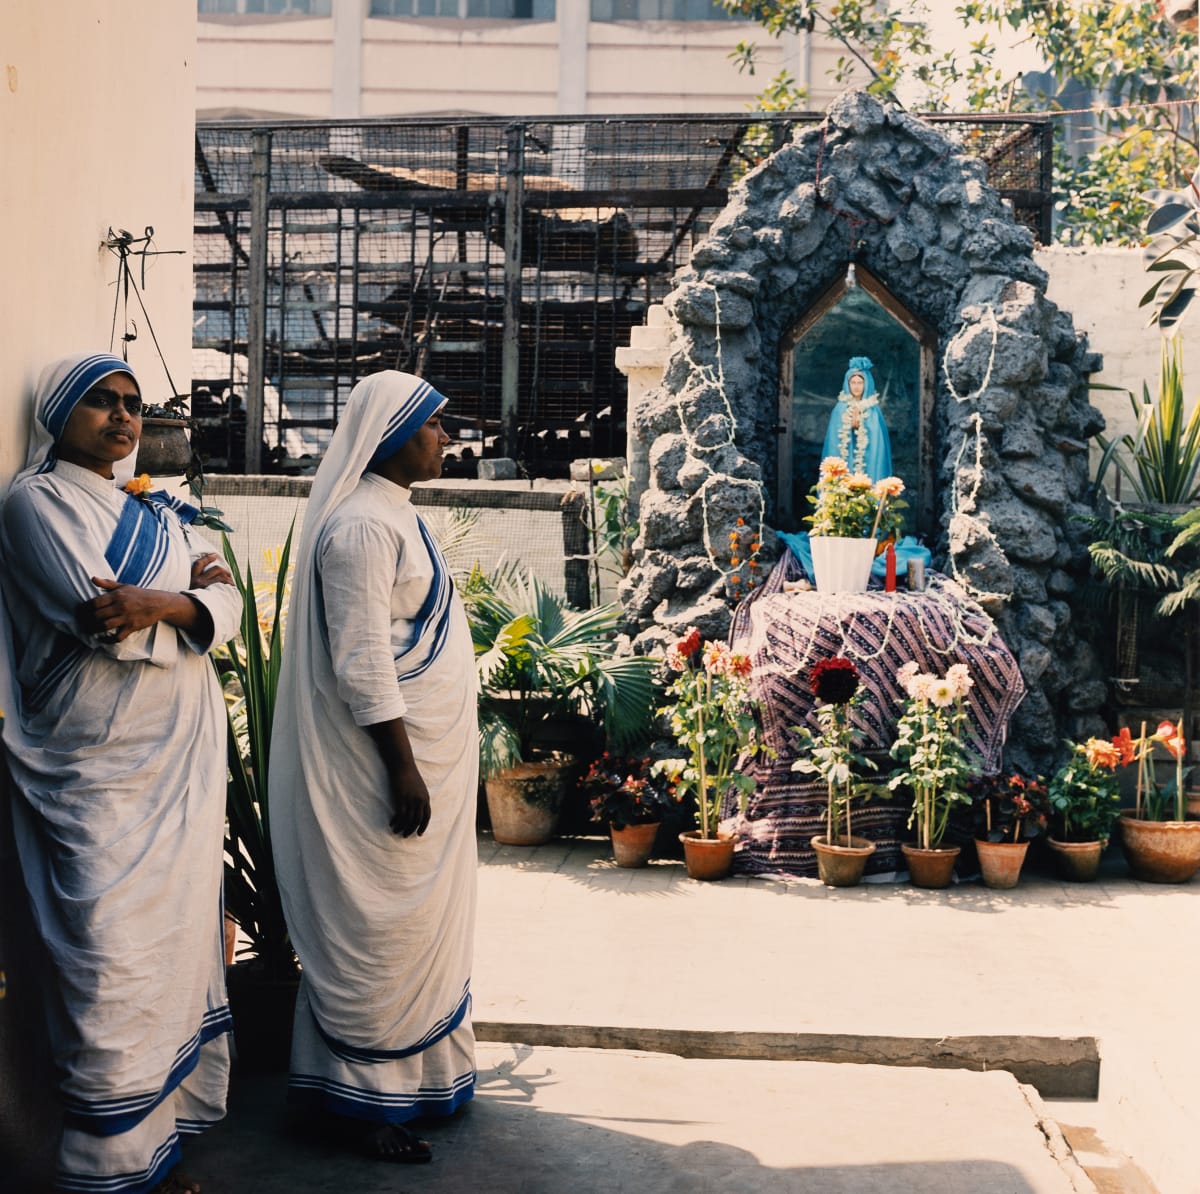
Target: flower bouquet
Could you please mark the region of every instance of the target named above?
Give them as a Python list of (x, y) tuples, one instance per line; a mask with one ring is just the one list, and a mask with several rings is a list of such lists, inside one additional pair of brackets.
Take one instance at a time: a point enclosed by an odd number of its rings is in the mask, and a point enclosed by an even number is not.
[(818, 591), (865, 591), (874, 557), (890, 541), (894, 541), (902, 528), (905, 503), (900, 497), (905, 487), (898, 477), (887, 477), (873, 483), (866, 474), (850, 472), (844, 460), (839, 457), (828, 457), (821, 463), (818, 482), (807, 498), (815, 510), (804, 519), (810, 526), (809, 542)]
[[(658, 710), (669, 717), (672, 735), (687, 757), (663, 759), (654, 764), (653, 772), (671, 778), (678, 799), (694, 793), (697, 802), (700, 826), (697, 836), (703, 841), (718, 840), (721, 799), (731, 787), (737, 791), (741, 808), (755, 785), (754, 777), (737, 770), (737, 760), (745, 751), (758, 748), (759, 736), (756, 709), (749, 692), (750, 660), (717, 640), (704, 644), (698, 628), (693, 627), (666, 652), (666, 666), (673, 677), (666, 691), (675, 700)], [(725, 836), (732, 862), (732, 837)], [(689, 835), (684, 834), (685, 855), (689, 848)]]
[(827, 784), (826, 834), (812, 838), (821, 880), (830, 886), (852, 886), (860, 880), (868, 857), (875, 851), (875, 845), (866, 839), (852, 837), (851, 802), (855, 785), (854, 768), (876, 770), (876, 763), (856, 752), (857, 738), (849, 722), (849, 712), (861, 698), (858, 671), (850, 660), (841, 656), (819, 661), (811, 670), (808, 679), (818, 703), (815, 711), (820, 733), (814, 734), (806, 727), (796, 727), (801, 755), (793, 765), (791, 770), (819, 775)]
[[(949, 883), (958, 846), (945, 848), (941, 845), (953, 806), (969, 802), (965, 783), (977, 769), (965, 742), (966, 712), (964, 701), (973, 683), (966, 664), (951, 665), (944, 678), (919, 671), (916, 662), (910, 662), (897, 671), (897, 679), (906, 694), (891, 754), (901, 765), (887, 781), (892, 792), (904, 785), (912, 792), (913, 804), (907, 826), (917, 828), (917, 846), (902, 846), (918, 886), (944, 886)], [(916, 875), (925, 860), (918, 855), (936, 851), (944, 855), (931, 884)]]

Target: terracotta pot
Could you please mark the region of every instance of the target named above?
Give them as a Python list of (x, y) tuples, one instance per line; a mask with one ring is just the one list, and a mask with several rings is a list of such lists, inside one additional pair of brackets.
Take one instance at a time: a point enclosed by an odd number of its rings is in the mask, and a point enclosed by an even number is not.
[(950, 885), (955, 862), (961, 850), (957, 846), (926, 849), (905, 843), (900, 847), (909, 865), (910, 879), (913, 885), (922, 888), (944, 888)]
[(620, 828), (610, 824), (610, 832), (615, 860), (619, 867), (632, 868), (643, 867), (647, 865), (653, 850), (660, 823), (630, 825)]
[(996, 842), (975, 840), (983, 884), (989, 888), (1005, 890), (1013, 888), (1017, 885), (1029, 842)]
[(1157, 822), (1137, 819), (1124, 812), (1119, 820), (1122, 847), (1134, 877), (1148, 882), (1169, 883), (1184, 883), (1189, 881), (1200, 868), (1200, 821), (1181, 822), (1177, 821)]
[(1062, 842), (1048, 836), (1047, 843), (1054, 855), (1059, 875), (1066, 880), (1078, 882), (1094, 881), (1097, 876), (1100, 861), (1106, 842), (1102, 841), (1078, 842)]
[(139, 473), (145, 472), (153, 476), (177, 476), (185, 473), (191, 461), (191, 447), (188, 437), (186, 421), (178, 419), (150, 417), (143, 420), (142, 430), (138, 445), (136, 468)]
[(823, 835), (812, 837), (811, 842), (817, 857), (819, 879), (825, 884), (832, 887), (848, 887), (860, 884), (867, 860), (875, 851), (876, 845), (867, 839), (852, 836), (849, 844), (829, 844)]
[(679, 834), (679, 840), (683, 843), (686, 869), (690, 878), (705, 881), (718, 880), (728, 876), (731, 870), (736, 839), (734, 835), (726, 833), (718, 833), (716, 837), (703, 839), (698, 829)]
[(813, 535), (809, 540), (817, 591), (830, 593), (866, 591), (878, 543), (874, 538), (857, 538)]
[(519, 764), (499, 775), (488, 778), (485, 783), (486, 800), (495, 842), (508, 845), (534, 846), (548, 843), (554, 835), (566, 785), (566, 772), (572, 763), (559, 759), (551, 761)]

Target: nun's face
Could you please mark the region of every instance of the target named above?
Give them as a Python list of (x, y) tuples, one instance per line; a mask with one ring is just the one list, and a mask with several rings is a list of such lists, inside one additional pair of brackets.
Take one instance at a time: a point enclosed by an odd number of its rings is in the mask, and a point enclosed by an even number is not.
[(113, 464), (126, 458), (132, 453), (139, 439), (142, 425), (140, 390), (131, 375), (119, 372), (102, 379), (78, 401), (54, 450), (59, 458), (109, 478), (113, 477)]
[(865, 389), (865, 380), (862, 374), (857, 372), (852, 374), (849, 379), (849, 391), (851, 396), (857, 399), (863, 396)]
[(441, 410), (431, 415), (409, 440), (405, 442), (399, 450), (381, 464), (376, 470), (389, 479), (407, 488), (415, 483), (434, 479), (441, 475), (444, 448), (450, 441), (450, 436), (444, 431), (441, 421)]

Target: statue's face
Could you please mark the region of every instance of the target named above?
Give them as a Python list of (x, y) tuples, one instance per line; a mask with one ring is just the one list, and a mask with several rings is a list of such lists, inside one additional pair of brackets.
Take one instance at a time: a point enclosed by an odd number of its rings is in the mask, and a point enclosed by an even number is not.
[(849, 391), (851, 396), (855, 398), (861, 398), (865, 390), (865, 381), (864, 376), (860, 373), (855, 373), (850, 376), (849, 383)]

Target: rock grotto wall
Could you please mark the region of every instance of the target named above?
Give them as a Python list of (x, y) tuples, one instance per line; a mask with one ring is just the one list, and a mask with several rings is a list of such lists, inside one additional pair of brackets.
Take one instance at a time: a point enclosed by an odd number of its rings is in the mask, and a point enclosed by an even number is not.
[(761, 534), (761, 572), (778, 553), (771, 523), (775, 486), (781, 338), (845, 270), (852, 242), (859, 262), (937, 332), (936, 487), (940, 534), (932, 546), (935, 566), (953, 576), (992, 614), (1021, 666), (1029, 690), (1011, 725), (1007, 765), (1045, 769), (1059, 751), (1061, 738), (1101, 729), (1095, 714), (1106, 693), (1095, 651), (1074, 632), (1070, 599), (1087, 560), (1085, 534), (1071, 516), (1087, 512), (1087, 439), (1103, 428), (1103, 418), (1086, 400), (1087, 375), (1101, 366), (1070, 318), (1045, 298), (1046, 274), (1033, 262), (1033, 240), (985, 181), (986, 168), (921, 120), (859, 92), (840, 96), (819, 128), (809, 128), (742, 179), (665, 300), (672, 324), (671, 348), (661, 386), (630, 412), (631, 435), (649, 457), (649, 480), (639, 505), (640, 532), (621, 598), (637, 649), (651, 651), (694, 623), (708, 636), (723, 636), (748, 572), (731, 566), (731, 543), (744, 558), (749, 540)]

